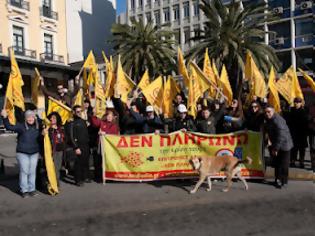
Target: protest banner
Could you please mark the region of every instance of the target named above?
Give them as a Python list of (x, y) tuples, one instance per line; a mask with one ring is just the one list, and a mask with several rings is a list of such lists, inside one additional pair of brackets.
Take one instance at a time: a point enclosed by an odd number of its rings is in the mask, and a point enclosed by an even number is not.
[[(241, 159), (245, 159), (248, 155), (253, 161), (251, 165), (242, 165), (242, 175), (247, 178), (264, 178), (264, 164), (262, 158), (262, 137), (260, 133), (249, 131), (242, 131), (233, 133), (218, 135), (210, 135), (198, 133), (184, 132), (179, 131), (166, 135), (145, 134), (143, 135), (107, 135), (101, 136), (103, 163), (103, 180), (131, 181), (147, 181), (167, 179), (176, 179), (189, 178), (197, 176), (197, 172), (193, 170), (189, 161), (191, 157), (196, 156), (216, 156), (233, 155)], [(214, 175), (219, 178), (224, 176), (224, 172)]]

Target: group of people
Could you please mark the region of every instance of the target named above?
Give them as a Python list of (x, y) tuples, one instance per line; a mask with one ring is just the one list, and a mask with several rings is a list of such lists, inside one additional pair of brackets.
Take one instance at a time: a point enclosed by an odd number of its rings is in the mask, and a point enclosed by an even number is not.
[[(311, 153), (312, 167), (315, 172), (315, 104), (308, 111), (303, 105), (303, 100), (299, 98), (294, 98), (294, 106), (289, 109), (283, 104), (281, 114), (276, 113), (273, 107), (268, 104), (265, 99), (254, 98), (250, 104), (245, 106), (240, 99), (234, 99), (230, 105), (223, 100), (213, 100), (201, 99), (197, 106), (197, 114), (195, 118), (191, 117), (188, 113), (185, 94), (181, 93), (177, 94), (173, 102), (174, 110), (174, 118), (164, 118), (162, 112), (156, 111), (153, 106), (149, 105), (144, 98), (135, 91), (125, 105), (118, 96), (114, 96), (106, 102), (106, 112), (101, 119), (96, 116), (94, 99), (92, 93), (89, 99), (85, 99), (83, 106), (72, 106), (73, 118), (63, 125), (60, 115), (56, 112), (48, 113), (49, 125), (44, 126), (35, 111), (29, 110), (25, 112), (25, 123), (10, 124), (5, 109), (1, 112), (6, 130), (17, 132), (17, 158), (20, 168), (19, 183), (21, 195), (25, 197), (37, 195), (36, 188), (36, 170), (39, 157), (43, 155), (43, 136), (48, 133), (52, 146), (52, 153), (59, 185), (60, 173), (61, 169), (73, 169), (74, 182), (78, 186), (83, 186), (85, 182), (91, 182), (89, 167), (90, 157), (93, 157), (94, 167), (94, 180), (101, 183), (103, 177), (102, 168), (102, 162), (99, 139), (99, 135), (106, 134), (122, 134), (167, 133), (179, 130), (205, 133), (210, 134), (227, 133), (245, 129), (264, 133), (266, 145), (274, 162), (275, 170), (275, 186), (280, 189), (288, 183), (288, 165), (295, 166), (298, 160), (300, 167), (304, 168), (305, 150), (309, 143)], [(50, 92), (42, 83), (41, 88), (45, 96), (50, 96), (71, 107), (73, 98), (79, 88), (78, 79), (76, 78), (75, 88), (72, 94), (61, 85), (57, 85), (57, 93)], [(69, 167), (73, 161), (73, 168)]]

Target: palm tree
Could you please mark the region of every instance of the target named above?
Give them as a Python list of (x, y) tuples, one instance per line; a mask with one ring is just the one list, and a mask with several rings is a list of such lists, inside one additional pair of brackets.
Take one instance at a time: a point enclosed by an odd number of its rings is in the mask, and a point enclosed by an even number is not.
[(137, 21), (131, 18), (131, 26), (124, 24), (114, 24), (111, 29), (114, 38), (110, 41), (114, 44), (115, 54), (120, 54), (123, 67), (126, 71), (131, 73), (134, 79), (138, 80), (143, 74), (147, 68), (151, 77), (159, 75), (168, 75), (175, 69), (176, 41), (173, 39), (174, 33), (166, 28), (154, 26), (152, 22), (150, 22), (145, 25), (142, 21)]
[(272, 65), (279, 70), (279, 61), (273, 48), (267, 45), (263, 42), (266, 33), (271, 33), (264, 30), (264, 23), (276, 19), (271, 13), (267, 11), (267, 6), (263, 3), (256, 3), (243, 7), (240, 1), (232, 0), (228, 5), (224, 5), (221, 0), (202, 0), (200, 7), (204, 13), (207, 19), (204, 30), (199, 30), (198, 35), (190, 40), (199, 41), (189, 52), (187, 56), (191, 59), (196, 59), (198, 63), (203, 59), (205, 50), (208, 47), (210, 57), (214, 59), (218, 67), (222, 67), (225, 63), (233, 89), (239, 96), (242, 88), (242, 75), (244, 68), (247, 51), (250, 51), (256, 63), (262, 72), (267, 75)]

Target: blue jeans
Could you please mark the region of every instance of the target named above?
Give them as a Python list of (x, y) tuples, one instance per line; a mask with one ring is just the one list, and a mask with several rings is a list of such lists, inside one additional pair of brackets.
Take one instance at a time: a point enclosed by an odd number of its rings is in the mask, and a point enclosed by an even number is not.
[(17, 160), (19, 164), (20, 170), (19, 177), (19, 181), (20, 191), (23, 193), (35, 191), (36, 170), (39, 154), (40, 153), (29, 154), (21, 153), (17, 153)]

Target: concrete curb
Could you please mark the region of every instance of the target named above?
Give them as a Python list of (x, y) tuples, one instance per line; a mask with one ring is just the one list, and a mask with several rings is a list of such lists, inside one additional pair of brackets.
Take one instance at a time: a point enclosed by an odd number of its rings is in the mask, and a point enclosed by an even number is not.
[[(308, 171), (303, 169), (299, 169), (291, 168), (289, 170), (289, 180), (299, 180), (310, 181), (314, 181), (315, 183), (315, 173), (312, 171)], [(265, 173), (265, 178), (274, 178), (274, 168), (268, 167)]]

